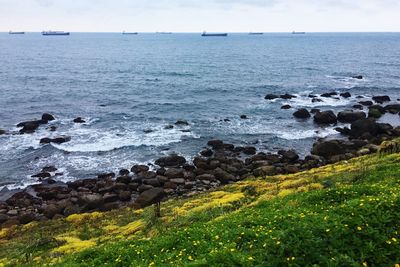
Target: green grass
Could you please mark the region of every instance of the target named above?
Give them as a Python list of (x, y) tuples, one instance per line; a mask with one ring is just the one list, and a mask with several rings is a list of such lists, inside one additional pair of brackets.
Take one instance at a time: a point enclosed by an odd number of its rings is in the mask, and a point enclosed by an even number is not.
[[(394, 266), (400, 263), (400, 154), (378, 156), (372, 155), (298, 174), (246, 181), (225, 187), (215, 193), (207, 193), (187, 199), (171, 200), (162, 205), (163, 219), (154, 219), (152, 207), (135, 213), (129, 209), (102, 214), (100, 219), (86, 219), (81, 222), (61, 220), (12, 229), (7, 233), (5, 242), (0, 243), (0, 254), (4, 264), (12, 266), (35, 266), (48, 264), (58, 266)], [(83, 240), (94, 240), (98, 245), (66, 253), (56, 253), (54, 249), (65, 244), (56, 237), (68, 234)], [(132, 222), (139, 222), (126, 235), (126, 227)], [(27, 241), (37, 234), (36, 242)], [(110, 224), (116, 229), (110, 232)], [(138, 224), (141, 230), (135, 229)]]

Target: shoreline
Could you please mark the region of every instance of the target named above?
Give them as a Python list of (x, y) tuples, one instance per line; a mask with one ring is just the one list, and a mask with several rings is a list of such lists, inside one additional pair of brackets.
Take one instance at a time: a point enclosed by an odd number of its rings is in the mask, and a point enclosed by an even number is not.
[[(188, 196), (217, 188), (221, 185), (231, 183), (249, 178), (295, 173), (359, 156), (377, 152), (380, 144), (384, 141), (393, 139), (400, 136), (400, 127), (395, 128), (385, 123), (377, 123), (376, 119), (386, 113), (399, 114), (400, 104), (381, 105), (391, 100), (386, 96), (375, 96), (371, 99), (352, 107), (352, 111), (343, 111), (336, 114), (330, 111), (298, 109), (293, 115), (295, 119), (304, 120), (313, 119), (316, 125), (330, 125), (342, 122), (352, 124), (350, 128), (335, 128), (343, 135), (343, 139), (320, 139), (315, 142), (310, 154), (302, 160), (294, 150), (282, 150), (275, 154), (259, 152), (254, 146), (241, 147), (218, 140), (209, 140), (207, 149), (201, 151), (195, 156), (192, 164), (188, 164), (185, 158), (178, 155), (172, 155), (160, 158), (154, 162), (156, 167), (153, 171), (147, 165), (135, 165), (130, 170), (122, 169), (118, 174), (112, 173), (100, 174), (97, 178), (78, 180), (66, 183), (54, 181), (51, 175), (58, 170), (53, 166), (48, 166), (34, 176), (44, 181), (40, 184), (29, 186), (23, 189), (0, 192), (0, 221), (2, 227), (62, 217), (78, 213), (110, 210), (128, 206), (139, 208), (147, 206), (166, 198)], [(20, 123), (21, 134), (29, 134), (54, 119), (53, 115), (44, 113), (41, 120)], [(41, 143), (58, 143), (69, 142), (68, 137), (59, 137), (54, 139), (42, 138)], [(294, 95), (268, 95), (264, 98), (270, 102), (277, 98), (292, 99)], [(361, 105), (368, 107), (368, 114), (359, 110)], [(326, 93), (324, 97), (336, 97), (337, 93)], [(73, 122), (80, 123), (85, 120), (78, 117)], [(310, 95), (313, 103), (317, 98)]]

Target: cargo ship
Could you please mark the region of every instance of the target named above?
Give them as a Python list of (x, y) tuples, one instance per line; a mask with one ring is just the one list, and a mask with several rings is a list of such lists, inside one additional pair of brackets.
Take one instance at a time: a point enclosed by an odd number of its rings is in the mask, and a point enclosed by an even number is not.
[(265, 33), (261, 32), (250, 32), (249, 35), (262, 35)]
[(292, 34), (305, 34), (305, 32), (299, 32), (293, 31)]
[(20, 34), (25, 34), (25, 32), (19, 31), (20, 32), (9, 31), (9, 35), (10, 34), (16, 35), (19, 34), (22, 35)]
[(229, 35), (226, 33), (211, 33), (203, 32), (201, 36), (206, 37), (225, 37)]
[(138, 32), (127, 32), (123, 31), (122, 34), (125, 35), (138, 35)]
[(66, 36), (71, 34), (69, 32), (59, 31), (43, 31), (42, 34), (44, 36)]

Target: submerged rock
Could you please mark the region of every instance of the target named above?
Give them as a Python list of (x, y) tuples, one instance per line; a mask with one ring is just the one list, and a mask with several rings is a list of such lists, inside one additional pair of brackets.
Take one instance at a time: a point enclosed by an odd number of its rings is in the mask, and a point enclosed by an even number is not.
[(280, 107), (282, 108), (281, 109), (287, 110), (285, 109), (291, 109), (291, 106), (289, 105), (284, 105)]
[(340, 96), (346, 98), (352, 97), (350, 96), (352, 95), (348, 92), (343, 92), (345, 93), (341, 93)]
[(42, 116), (42, 120), (45, 121), (51, 121), (55, 120), (54, 116), (48, 113), (44, 113)]
[(339, 122), (346, 123), (351, 123), (360, 119), (364, 119), (366, 118), (366, 114), (363, 112), (344, 111), (343, 111), (341, 112), (339, 112), (337, 118)]
[(273, 100), (279, 98), (279, 96), (274, 94), (267, 94), (265, 97), (266, 100)]
[(75, 123), (85, 123), (86, 122), (83, 118), (79, 117), (76, 118), (72, 121)]
[(352, 78), (357, 79), (363, 79), (363, 76), (361, 75), (354, 75), (356, 76), (352, 76)]
[(67, 142), (71, 140), (71, 138), (69, 137), (57, 137), (55, 138), (43, 138), (40, 140), (40, 144), (45, 144), (54, 143), (59, 144)]
[(303, 119), (310, 118), (311, 116), (308, 110), (303, 108), (301, 109), (300, 109), (293, 113), (293, 116), (297, 118)]
[(373, 96), (372, 99), (376, 102), (381, 104), (385, 102), (390, 102), (391, 100), (389, 96), (385, 95), (383, 96)]

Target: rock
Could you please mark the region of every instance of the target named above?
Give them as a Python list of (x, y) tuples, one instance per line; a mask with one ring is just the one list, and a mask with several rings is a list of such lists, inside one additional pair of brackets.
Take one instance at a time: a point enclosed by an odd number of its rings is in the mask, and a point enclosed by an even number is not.
[(105, 195), (104, 193), (103, 199), (104, 203), (109, 203), (114, 202), (119, 200), (119, 196), (117, 194), (111, 193), (106, 193)]
[(263, 166), (258, 168), (253, 171), (254, 176), (259, 177), (268, 176), (272, 176), (277, 174), (275, 166)]
[(9, 218), (9, 216), (5, 214), (0, 214), (0, 224), (2, 224), (8, 220)]
[(165, 193), (163, 189), (161, 188), (152, 188), (152, 189), (142, 192), (135, 201), (134, 203), (134, 207), (137, 208), (143, 208), (150, 205), (154, 204), (161, 201), (165, 196)]
[(71, 214), (76, 214), (80, 213), (80, 210), (78, 206), (76, 205), (73, 205), (65, 207), (64, 212), (63, 210), (63, 215), (66, 216), (73, 215)]
[(279, 96), (277, 95), (271, 94), (267, 94), (265, 97), (266, 100), (271, 100), (279, 98)]
[(205, 157), (211, 157), (213, 155), (213, 151), (210, 149), (206, 149), (202, 151), (201, 150), (200, 155), (201, 155)]
[(393, 104), (389, 105), (386, 105), (384, 108), (385, 111), (392, 113), (396, 113), (400, 112), (400, 104)]
[(57, 137), (55, 138), (43, 138), (40, 140), (40, 144), (45, 144), (54, 143), (59, 144), (67, 142), (71, 140), (71, 138), (69, 137)]
[(185, 184), (185, 179), (181, 178), (174, 178), (176, 179), (171, 179), (170, 182), (178, 185), (182, 185)]
[(47, 167), (43, 167), (41, 171), (42, 173), (47, 172), (53, 172), (57, 171), (57, 168), (53, 166), (45, 166)]
[(0, 130), (0, 135), (2, 135), (6, 133), (6, 131), (1, 129)]
[(343, 123), (351, 123), (357, 120), (366, 118), (366, 114), (363, 112), (344, 111), (343, 111), (341, 112), (339, 112), (337, 117), (338, 121), (342, 122)]
[(172, 125), (166, 125), (164, 128), (164, 129), (169, 130), (174, 128), (174, 126)]
[(184, 177), (184, 173), (183, 169), (174, 168), (170, 168), (168, 169), (167, 169), (164, 175), (165, 176), (170, 179), (176, 178), (180, 178)]
[[(143, 180), (143, 184), (147, 185), (151, 185), (153, 187), (160, 187), (162, 184), (160, 179), (158, 177), (157, 179), (158, 175), (156, 178), (147, 179)], [(168, 181), (168, 178), (165, 177), (166, 179), (167, 180), (163, 182), (165, 183), (166, 182)]]
[(280, 98), (287, 100), (289, 99), (296, 98), (296, 96), (295, 95), (287, 94), (287, 93), (283, 95), (280, 95)]
[(314, 122), (318, 124), (332, 124), (337, 123), (337, 118), (333, 111), (324, 111), (322, 112), (317, 112), (314, 116)]
[(313, 103), (323, 102), (323, 100), (319, 98), (313, 98), (312, 100), (312, 104)]
[(51, 176), (51, 174), (47, 172), (41, 172), (43, 173), (39, 173), (31, 176), (33, 178), (37, 178), (41, 179), (50, 178)]
[(246, 146), (248, 147), (244, 147), (242, 151), (244, 154), (249, 155), (255, 155), (256, 153), (256, 148), (251, 146)]
[(228, 183), (229, 181), (233, 181), (235, 180), (235, 176), (227, 172), (220, 168), (218, 168), (213, 171), (215, 178), (223, 183)]
[(377, 123), (372, 119), (364, 119), (353, 122), (351, 125), (350, 134), (353, 137), (359, 138), (363, 136), (364, 134), (368, 133), (373, 136), (377, 135), (379, 130), (378, 127)]
[(79, 196), (78, 199), (78, 203), (80, 203), (80, 205), (85, 207), (85, 210), (90, 210), (98, 208), (103, 204), (103, 197), (99, 194), (90, 194), (84, 193), (84, 194)]
[(26, 213), (22, 213), (18, 218), (19, 222), (22, 224), (27, 224), (35, 220), (36, 218), (35, 214), (30, 212), (24, 212)]
[(311, 117), (311, 116), (307, 109), (302, 108), (293, 113), (293, 116), (300, 119), (306, 119)]
[(311, 109), (310, 113), (314, 114), (320, 112), (320, 109), (314, 108), (312, 109)]
[(202, 180), (215, 181), (216, 179), (214, 175), (210, 174), (203, 174), (201, 175), (200, 175), (196, 177), (198, 180)]
[(316, 142), (313, 146), (311, 153), (315, 155), (321, 156), (325, 158), (330, 158), (333, 156), (343, 154), (346, 152), (344, 148), (338, 140), (330, 140), (328, 141)]
[(22, 127), (22, 128), (19, 132), (23, 134), (26, 133), (32, 133), (42, 124), (46, 123), (48, 122), (38, 121), (29, 121), (25, 122), (22, 122), (17, 125), (17, 127)]
[(9, 210), (7, 213), (8, 216), (17, 216), (18, 214), (18, 210), (12, 209), (14, 210)]
[(291, 109), (291, 105), (284, 105), (280, 107), (282, 108), (280, 109), (288, 110), (286, 109)]
[(83, 118), (79, 117), (76, 118), (72, 121), (75, 123), (85, 123), (86, 122)]
[(20, 224), (19, 220), (16, 218), (12, 218), (8, 220), (1, 225), (3, 229), (4, 228), (9, 228), (13, 226), (18, 225)]
[(50, 204), (42, 206), (43, 213), (48, 219), (52, 219), (53, 217), (61, 212), (60, 208), (58, 207), (54, 204)]
[(130, 173), (129, 170), (125, 169), (122, 169), (119, 171), (119, 175), (124, 176), (130, 175), (128, 174)]
[(346, 98), (352, 97), (350, 96), (352, 95), (348, 92), (343, 92), (345, 93), (341, 93), (340, 96)]
[(128, 176), (124, 175), (126, 176), (121, 176), (116, 178), (116, 182), (118, 183), (129, 184), (132, 180), (132, 178)]
[(184, 157), (177, 155), (171, 155), (169, 156), (160, 158), (155, 161), (155, 165), (156, 164), (161, 167), (179, 167), (185, 164), (186, 163), (186, 159)]
[(385, 102), (390, 102), (391, 100), (389, 96), (385, 95), (383, 96), (373, 96), (372, 99), (376, 102), (381, 104)]
[(143, 172), (145, 172), (149, 171), (149, 167), (145, 165), (134, 165), (131, 169), (132, 172), (136, 174)]
[(337, 92), (329, 92), (331, 93), (327, 93), (321, 94), (321, 97), (325, 97), (326, 98), (331, 97), (337, 95)]
[(132, 196), (131, 192), (129, 191), (121, 191), (118, 196), (121, 201), (130, 201)]
[(151, 179), (156, 177), (157, 175), (157, 173), (152, 171), (148, 171), (146, 172), (142, 172), (138, 174), (137, 173), (138, 178), (143, 179)]
[(46, 129), (53, 132), (57, 130), (57, 127), (55, 126), (51, 126)]
[(44, 113), (42, 116), (42, 120), (45, 121), (51, 121), (55, 120), (54, 116), (48, 113)]
[(175, 125), (186, 126), (190, 125), (189, 124), (187, 121), (183, 120), (179, 120), (175, 122)]
[(139, 193), (140, 191), (140, 193), (151, 189), (155, 187), (154, 186), (145, 184), (143, 184), (139, 186), (137, 190)]
[(215, 151), (215, 149), (220, 149), (224, 147), (224, 145), (223, 141), (219, 140), (211, 140), (209, 141), (208, 141), (207, 145), (212, 147)]
[(299, 159), (299, 155), (293, 150), (281, 150), (277, 153), (281, 155), (282, 155), (282, 160), (288, 162), (295, 162)]
[(247, 115), (241, 115), (240, 118), (243, 119), (248, 119)]
[(111, 173), (113, 172), (109, 173), (98, 174), (98, 179), (106, 180), (111, 179), (115, 177), (115, 173)]
[(368, 118), (372, 118), (379, 119), (382, 115), (382, 114), (379, 110), (374, 108), (370, 108), (368, 114)]
[(349, 135), (350, 133), (350, 129), (347, 127), (342, 128), (340, 127), (336, 127), (335, 130), (340, 133), (345, 135)]
[(357, 76), (352, 76), (352, 78), (357, 79), (363, 79), (363, 76), (361, 75), (355, 75)]
[(358, 102), (358, 103), (364, 106), (369, 106), (373, 105), (373, 102), (371, 101), (362, 101)]

